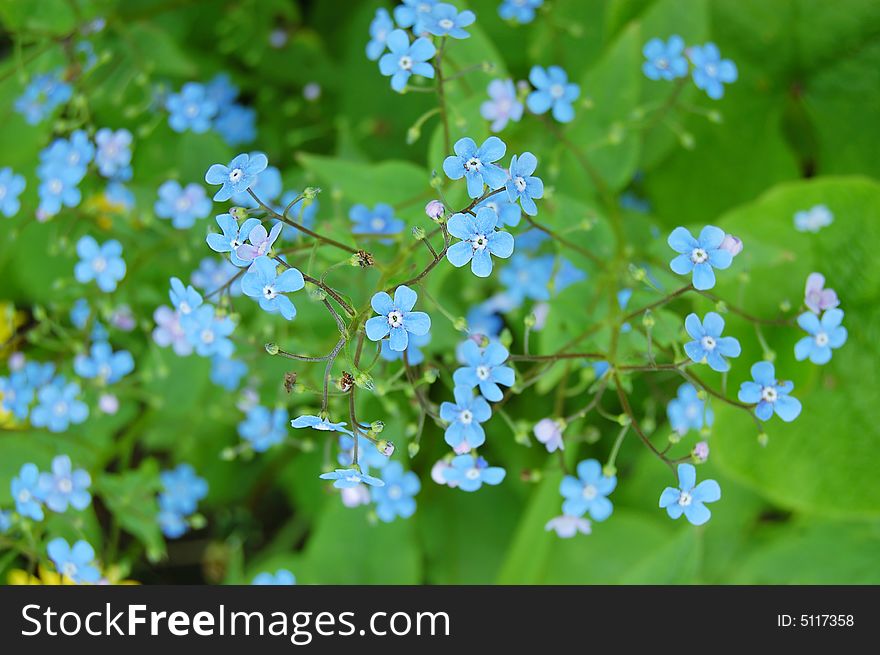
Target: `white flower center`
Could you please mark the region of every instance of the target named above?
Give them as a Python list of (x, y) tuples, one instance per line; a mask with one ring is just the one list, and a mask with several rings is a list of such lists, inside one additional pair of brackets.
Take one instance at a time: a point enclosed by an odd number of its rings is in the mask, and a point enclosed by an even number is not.
[(401, 327), (403, 324), (403, 314), (398, 310), (392, 310), (387, 316), (388, 324), (393, 328)]
[(498, 214), (498, 204), (493, 201), (491, 202), (486, 202), (484, 206), (490, 209), (497, 214)]
[(57, 484), (58, 488), (63, 494), (67, 494), (71, 493), (73, 489), (73, 485), (71, 479), (67, 478), (61, 478)]
[(0, 200), (4, 199), (6, 195), (7, 191), (7, 190), (6, 186), (2, 185), (0, 185)]
[(480, 478), (480, 470), (475, 467), (466, 470), (465, 477), (470, 480), (475, 480)]
[(278, 294), (273, 285), (267, 284), (262, 291), (263, 295), (266, 299), (271, 300), (275, 298)]
[(70, 578), (74, 578), (77, 573), (77, 566), (72, 562), (66, 562), (62, 568), (62, 574)]
[(761, 394), (762, 400), (770, 403), (774, 403), (778, 397), (778, 393), (775, 387), (769, 386), (762, 388)]
[(401, 498), (403, 494), (401, 488), (397, 485), (392, 485), (388, 490), (387, 494), (389, 498), (393, 500), (397, 500)]
[(356, 473), (352, 473), (345, 476), (346, 481), (355, 483), (360, 482), (360, 478)]
[(476, 157), (472, 157), (465, 162), (464, 166), (467, 171), (473, 170), (478, 172), (481, 168), (482, 163), (480, 159)]
[(58, 401), (53, 407), (53, 411), (56, 415), (61, 416), (65, 415), (68, 410), (68, 404), (64, 401)]
[(181, 301), (178, 307), (180, 314), (188, 314), (193, 310), (187, 301)]
[(474, 250), (483, 250), (488, 246), (488, 241), (486, 236), (481, 234), (476, 234), (471, 240), (472, 246)]
[(469, 409), (465, 409), (460, 412), (459, 416), (459, 420), (462, 424), (467, 425), (471, 424), (473, 421), (473, 414)]
[(440, 27), (445, 30), (449, 30), (454, 27), (454, 23), (450, 18), (445, 18), (438, 21)]
[(199, 111), (199, 107), (196, 103), (191, 103), (186, 105), (185, 109), (185, 113), (188, 117), (192, 118), (198, 115)]
[(829, 342), (829, 338), (826, 332), (819, 331), (815, 336), (815, 344), (820, 347), (827, 346)]
[(553, 98), (557, 99), (561, 98), (564, 94), (564, 89), (563, 85), (556, 83), (558, 84), (553, 84), (550, 88), (550, 93)]
[(585, 500), (593, 500), (599, 494), (595, 486), (591, 484), (587, 484), (583, 490), (582, 495)]
[(26, 503), (30, 501), (32, 496), (28, 489), (22, 489), (18, 495), (18, 500), (22, 503)]
[(678, 504), (683, 507), (686, 507), (691, 505), (693, 501), (692, 495), (685, 491), (681, 491), (678, 501)]
[(380, 217), (374, 217), (370, 223), (371, 228), (376, 232), (382, 231), (385, 225), (384, 220)]
[(241, 168), (236, 168), (231, 170), (228, 177), (231, 182), (236, 183), (243, 177), (244, 174)]
[(666, 58), (665, 57), (661, 57), (656, 60), (655, 65), (658, 69), (664, 70), (668, 68), (669, 64)]
[(402, 70), (406, 71), (411, 70), (413, 65), (413, 61), (411, 57), (406, 55), (400, 57), (399, 62), (399, 66)]
[(420, 3), (418, 7), (418, 11), (422, 13), (427, 13), (431, 12), (432, 8), (432, 5), (428, 3)]
[(210, 344), (214, 342), (215, 338), (215, 335), (212, 329), (204, 329), (200, 335), (201, 341), (206, 344)]
[(489, 367), (484, 365), (479, 365), (481, 366), (476, 367), (476, 375), (479, 380), (485, 380), (489, 378), (491, 371)]
[(715, 77), (717, 73), (717, 68), (715, 64), (707, 64), (704, 68), (704, 72), (710, 77)]
[(92, 263), (92, 268), (96, 273), (100, 273), (107, 269), (107, 260), (103, 257), (99, 256), (94, 259)]
[(717, 344), (716, 341), (712, 336), (706, 335), (701, 340), (701, 344), (704, 349), (708, 351), (713, 351)]
[(61, 180), (57, 178), (53, 178), (48, 182), (48, 186), (49, 190), (52, 194), (57, 195), (61, 193), (63, 189), (63, 184)]
[(705, 262), (708, 258), (708, 254), (705, 249), (701, 248), (693, 248), (691, 255), (691, 259), (694, 264), (699, 264)]
[(696, 418), (699, 412), (697, 405), (691, 404), (686, 407), (685, 411), (685, 415), (690, 419)]
[(181, 196), (176, 200), (175, 205), (177, 210), (182, 212), (188, 210), (191, 206), (192, 203), (188, 196)]
[(112, 374), (112, 369), (108, 364), (104, 364), (99, 367), (98, 377), (105, 379), (105, 380), (110, 378)]
[(514, 185), (518, 192), (523, 193), (526, 189), (526, 183), (525, 179), (521, 176), (517, 176), (514, 180)]

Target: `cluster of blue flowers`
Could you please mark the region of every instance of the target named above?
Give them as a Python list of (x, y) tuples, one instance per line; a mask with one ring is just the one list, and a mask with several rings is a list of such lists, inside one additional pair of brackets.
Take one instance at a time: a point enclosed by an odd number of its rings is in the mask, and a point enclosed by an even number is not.
[(50, 363), (26, 362), (20, 359), (11, 364), (10, 376), (0, 377), (0, 405), (21, 421), (29, 419), (31, 424), (35, 427), (45, 428), (52, 432), (65, 432), (70, 424), (79, 424), (85, 421), (89, 414), (89, 407), (80, 399), (81, 389), (77, 382), (69, 382), (64, 375), (55, 373), (55, 366)]
[(173, 539), (183, 536), (191, 528), (188, 519), (197, 511), (198, 503), (208, 494), (208, 484), (204, 479), (198, 476), (190, 464), (180, 464), (174, 469), (163, 471), (160, 475), (162, 490), (158, 497), (159, 511), (157, 518), (159, 524), (166, 537)]
[(165, 100), (165, 108), (169, 113), (169, 126), (176, 132), (191, 131), (197, 133), (203, 133), (212, 129), (220, 135), (228, 145), (233, 146), (252, 142), (256, 137), (256, 114), (253, 109), (236, 102), (240, 92), (226, 73), (220, 73), (206, 84), (195, 82), (186, 82), (178, 92), (169, 94)]
[(69, 542), (62, 538), (55, 538), (47, 544), (47, 554), (60, 574), (72, 582), (78, 584), (94, 584), (101, 581), (101, 574), (95, 563), (95, 552), (93, 547), (84, 540), (78, 540), (71, 546)]
[(73, 87), (67, 82), (62, 79), (63, 71), (59, 69), (51, 73), (36, 75), (30, 81), (22, 95), (15, 100), (14, 107), (16, 111), (22, 115), (28, 124), (35, 125), (50, 117), (56, 108), (68, 102), (73, 94)]
[(537, 11), (543, 4), (545, 0), (503, 0), (498, 8), (498, 13), (503, 19), (520, 24), (528, 24), (534, 20)]
[(89, 491), (92, 479), (84, 469), (73, 469), (70, 458), (64, 454), (53, 458), (51, 472), (40, 472), (35, 463), (27, 463), (22, 466), (18, 475), (11, 480), (11, 492), (15, 505), (15, 510), (20, 517), (40, 521), (44, 520), (44, 506), (54, 513), (65, 513), (69, 507), (82, 511), (91, 504), (91, 495)]
[(738, 73), (735, 63), (727, 59), (722, 59), (716, 45), (710, 42), (700, 46), (686, 47), (682, 37), (673, 34), (666, 42), (658, 38), (653, 38), (644, 45), (643, 54), (646, 60), (643, 64), (643, 72), (650, 80), (672, 80), (685, 77), (690, 73), (696, 86), (703, 91), (711, 98), (717, 100), (724, 96), (724, 85), (736, 82)]

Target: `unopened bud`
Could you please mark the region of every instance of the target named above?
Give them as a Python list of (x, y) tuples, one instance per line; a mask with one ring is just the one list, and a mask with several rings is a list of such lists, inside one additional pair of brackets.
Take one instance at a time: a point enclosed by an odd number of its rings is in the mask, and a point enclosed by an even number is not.
[(603, 475), (610, 478), (615, 476), (617, 472), (616, 466), (609, 463), (604, 466), (602, 470)]
[(741, 239), (731, 234), (726, 234), (719, 248), (728, 251), (734, 257), (738, 255), (743, 249), (743, 243)]
[(230, 215), (237, 221), (243, 221), (249, 217), (249, 212), (246, 208), (238, 206), (233, 206), (229, 211)]
[(765, 432), (764, 434), (763, 432), (758, 435), (757, 440), (759, 445), (763, 447), (766, 447), (769, 441), (769, 437)]
[(412, 227), (412, 234), (413, 238), (419, 241), (425, 239), (426, 235), (425, 229), (419, 226)]
[(382, 454), (387, 457), (391, 457), (395, 451), (395, 447), (394, 443), (387, 440), (379, 440), (376, 445), (377, 450)]
[(385, 427), (385, 423), (381, 420), (377, 420), (370, 424), (370, 429), (372, 433), (378, 434), (383, 431)]
[(678, 444), (681, 440), (681, 436), (676, 432), (674, 432), (669, 435), (668, 439), (669, 443), (674, 444)]
[(707, 441), (699, 441), (694, 447), (692, 454), (695, 460), (700, 463), (704, 462), (708, 459), (710, 450)]
[(273, 356), (278, 354), (280, 350), (276, 343), (265, 343), (265, 349), (268, 354)]
[(359, 388), (371, 391), (375, 388), (372, 376), (365, 372), (361, 372), (354, 378), (355, 385)]
[(646, 310), (643, 316), (642, 323), (645, 328), (650, 329), (654, 327), (656, 323), (656, 319), (655, 319), (653, 314), (650, 310)]
[(459, 317), (454, 320), (453, 326), (456, 331), (463, 332), (467, 331), (468, 326), (467, 319), (463, 317)]
[(409, 443), (408, 448), (408, 453), (410, 458), (414, 458), (418, 454), (420, 447), (418, 443), (414, 441)]
[(317, 187), (306, 187), (302, 194), (304, 199), (311, 200), (317, 197), (317, 196), (321, 191), (321, 189)]
[(444, 216), (445, 212), (445, 207), (440, 200), (435, 199), (428, 202), (425, 207), (425, 212), (427, 216), (433, 220), (438, 220)]

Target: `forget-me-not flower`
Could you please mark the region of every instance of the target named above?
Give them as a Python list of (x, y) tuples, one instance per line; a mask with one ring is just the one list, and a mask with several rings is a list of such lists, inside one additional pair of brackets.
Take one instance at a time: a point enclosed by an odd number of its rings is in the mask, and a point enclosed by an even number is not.
[(396, 29), (388, 36), (387, 45), (390, 51), (382, 56), (379, 60), (379, 67), (382, 75), (391, 77), (391, 86), (394, 91), (402, 92), (413, 74), (428, 78), (433, 78), (435, 74), (434, 66), (429, 61), (436, 52), (435, 46), (428, 38), (420, 37), (411, 43), (406, 32), (400, 29)]
[(236, 146), (254, 141), (257, 135), (256, 124), (257, 115), (253, 108), (234, 103), (227, 105), (221, 105), (220, 113), (213, 122), (213, 127), (229, 146)]
[(56, 107), (69, 101), (73, 94), (73, 87), (61, 78), (61, 70), (52, 73), (37, 75), (33, 77), (22, 95), (17, 98), (14, 103), (15, 110), (24, 116), (26, 122), (31, 125), (36, 125), (49, 116)]
[(267, 255), (280, 234), (282, 230), (283, 223), (276, 223), (268, 233), (262, 224), (257, 225), (249, 232), (248, 237), (249, 243), (244, 243), (238, 246), (236, 250), (236, 254), (239, 260), (246, 262), (251, 262), (260, 257)]
[(38, 191), (40, 202), (38, 212), (41, 217), (50, 217), (59, 213), (62, 207), (76, 207), (81, 202), (82, 196), (78, 185), (81, 179), (81, 172), (75, 168), (65, 168), (57, 165), (53, 165), (45, 169), (41, 168), (39, 172), (41, 181)]
[(134, 370), (134, 359), (128, 350), (113, 351), (109, 343), (103, 341), (93, 343), (89, 353), (81, 353), (74, 358), (74, 370), (81, 378), (92, 379), (96, 378), (107, 384), (114, 384)]
[(491, 209), (496, 214), (496, 224), (498, 227), (505, 225), (513, 227), (518, 225), (521, 219), (522, 210), (518, 204), (509, 200), (502, 194), (493, 194), (475, 206), (474, 213), (478, 212), (483, 207)]
[(515, 374), (513, 368), (502, 365), (507, 361), (509, 354), (507, 349), (498, 342), (491, 342), (482, 350), (473, 340), (467, 340), (458, 352), (465, 359), (465, 365), (455, 371), (453, 377), (456, 387), (462, 386), (468, 389), (479, 388), (481, 395), (489, 401), (496, 402), (502, 399), (503, 393), (498, 385), (511, 386), (515, 383)]
[(511, 20), (520, 24), (527, 24), (533, 21), (535, 17), (535, 11), (543, 5), (543, 0), (503, 0), (498, 8), (498, 12), (502, 19), (507, 20)]
[(95, 133), (95, 142), (97, 146), (95, 161), (101, 175), (107, 178), (125, 177), (124, 171), (130, 166), (132, 155), (131, 151), (132, 133), (125, 128), (114, 131), (107, 128), (102, 128)]
[(17, 174), (9, 167), (0, 168), (0, 213), (2, 213), (7, 217), (12, 217), (16, 215), (20, 208), (20, 202), (19, 197), (26, 186), (25, 178), (21, 175)]
[(840, 303), (835, 290), (824, 287), (825, 283), (825, 277), (819, 273), (811, 273), (807, 279), (805, 287), (805, 306), (817, 315), (824, 311), (837, 307)]
[(369, 27), (370, 40), (366, 46), (366, 55), (369, 60), (374, 61), (378, 60), (385, 50), (388, 37), (395, 27), (390, 15), (385, 8), (380, 7), (376, 11), (375, 15)]
[(39, 486), (39, 471), (36, 465), (32, 463), (25, 463), (21, 468), (17, 477), (13, 478), (11, 482), (11, 492), (15, 505), (17, 513), (23, 517), (32, 519), (36, 521), (42, 521), (44, 516), (41, 493)]
[(405, 222), (395, 216), (393, 207), (384, 203), (379, 203), (372, 209), (362, 204), (354, 204), (349, 211), (349, 217), (353, 224), (352, 229), (352, 234), (387, 234), (391, 235), (400, 233), (405, 227)]
[(792, 422), (800, 415), (802, 407), (801, 402), (789, 395), (795, 386), (792, 381), (780, 381), (776, 379), (774, 364), (763, 361), (753, 365), (751, 369), (753, 381), (742, 382), (738, 395), (739, 400), (744, 403), (756, 404), (755, 414), (760, 420), (765, 421), (771, 418), (774, 412), (785, 422)]
[(725, 324), (724, 320), (717, 312), (708, 312), (702, 322), (695, 313), (689, 314), (685, 321), (685, 327), (689, 335), (694, 340), (685, 344), (684, 349), (689, 358), (698, 364), (705, 360), (714, 371), (724, 372), (730, 370), (730, 363), (724, 358), (729, 357), (735, 358), (741, 354), (741, 347), (737, 339), (733, 337), (721, 337)]
[(409, 335), (420, 336), (427, 334), (430, 330), (431, 320), (427, 313), (419, 311), (412, 311), (418, 297), (415, 291), (406, 286), (402, 285), (395, 290), (394, 298), (384, 291), (374, 294), (371, 300), (371, 306), (379, 316), (368, 319), (365, 325), (367, 335), (370, 340), (377, 341), (383, 339), (390, 334), (389, 347), (395, 351), (402, 352), (408, 347)]
[(200, 501), (208, 495), (208, 484), (204, 479), (198, 476), (192, 466), (186, 463), (181, 463), (174, 469), (167, 470), (160, 473), (160, 479), (162, 486), (162, 495), (165, 505), (184, 515), (188, 515), (195, 512)]
[(580, 85), (569, 82), (566, 72), (560, 66), (550, 66), (546, 68), (539, 66), (533, 66), (529, 75), (529, 80), (536, 89), (527, 96), (526, 103), (530, 111), (536, 114), (544, 114), (550, 109), (555, 120), (563, 123), (572, 121), (574, 117), (574, 110), (571, 104), (580, 96)]
[(665, 42), (659, 38), (653, 38), (646, 43), (642, 51), (646, 60), (642, 66), (643, 73), (651, 80), (670, 80), (686, 76), (689, 69), (688, 61), (684, 54), (685, 43), (679, 35), (673, 35)]
[(328, 431), (339, 432), (345, 434), (352, 434), (346, 427), (346, 423), (342, 422), (335, 423), (331, 421), (326, 417), (310, 415), (302, 415), (290, 421), (293, 428), (309, 428), (321, 431)]
[(86, 283), (94, 280), (102, 291), (110, 293), (115, 290), (118, 282), (124, 278), (126, 271), (126, 265), (122, 257), (122, 244), (114, 238), (99, 245), (93, 237), (87, 235), (80, 238), (75, 247), (80, 260), (75, 266), (74, 273), (77, 280), (81, 283)]
[(94, 566), (95, 552), (92, 546), (83, 540), (76, 541), (72, 547), (64, 538), (56, 538), (48, 543), (47, 548), (48, 555), (60, 574), (78, 584), (87, 583), (97, 583), (101, 577), (99, 570)]
[(613, 510), (613, 505), (607, 497), (615, 488), (617, 481), (616, 476), (605, 476), (598, 461), (594, 459), (588, 459), (580, 462), (577, 466), (577, 477), (569, 475), (565, 476), (560, 484), (560, 493), (566, 499), (562, 504), (563, 513), (570, 516), (581, 517), (588, 511), (594, 521), (603, 521), (609, 517)]
[(244, 294), (258, 300), (261, 308), (268, 313), (280, 313), (286, 320), (292, 320), (296, 315), (296, 309), (293, 303), (285, 294), (297, 291), (303, 288), (305, 283), (302, 275), (298, 269), (292, 268), (287, 269), (279, 275), (276, 262), (268, 257), (261, 256), (254, 260), (248, 271), (242, 278), (241, 287)]
[(821, 204), (812, 207), (808, 210), (802, 210), (795, 213), (794, 218), (794, 223), (795, 227), (798, 231), (816, 233), (822, 228), (830, 226), (833, 222), (833, 215), (827, 206)]
[(511, 79), (495, 79), (490, 82), (487, 89), (490, 99), (483, 102), (480, 109), (481, 115), (484, 119), (491, 121), (490, 128), (493, 132), (498, 132), (504, 129), (509, 121), (520, 122), (524, 108), (523, 104), (519, 101), (515, 85)]
[(382, 474), (385, 485), (372, 490), (372, 498), (376, 505), (377, 516), (384, 522), (392, 522), (396, 517), (407, 518), (413, 515), (416, 509), (416, 502), (414, 496), (420, 491), (421, 485), (418, 477), (413, 471), (404, 471), (403, 467), (399, 462), (395, 461), (387, 464), (383, 469)]
[(251, 584), (259, 586), (290, 586), (296, 584), (296, 579), (293, 573), (285, 569), (278, 569), (275, 573), (265, 572), (261, 572), (255, 576)]
[(474, 395), (471, 388), (464, 386), (455, 386), (453, 390), (455, 402), (442, 402), (440, 409), (440, 418), (449, 423), (445, 430), (445, 441), (458, 453), (463, 453), (480, 446), (485, 442), (485, 432), (481, 424), (489, 420), (492, 414), (490, 406), (482, 396)]
[(443, 477), (445, 484), (456, 487), (466, 492), (472, 492), (478, 490), (484, 484), (495, 486), (502, 482), (506, 474), (505, 468), (489, 466), (485, 459), (468, 454), (457, 455), (452, 459), (450, 465), (443, 470)]
[(411, 27), (414, 34), (418, 36), (427, 33), (427, 24), (430, 18), (432, 10), (439, 0), (402, 0), (401, 4), (395, 7), (394, 12), (394, 19), (399, 26), (405, 28)]
[(721, 58), (718, 48), (714, 43), (708, 43), (702, 46), (694, 46), (688, 49), (688, 54), (694, 66), (692, 74), (695, 85), (706, 92), (711, 99), (720, 99), (724, 93), (724, 84), (729, 84), (737, 81), (738, 73), (735, 63), (730, 60)]
[(729, 267), (733, 260), (733, 256), (728, 250), (720, 248), (725, 236), (725, 232), (719, 228), (710, 225), (705, 227), (701, 230), (699, 238), (694, 238), (688, 229), (679, 226), (673, 230), (669, 236), (667, 242), (672, 249), (680, 254), (670, 262), (670, 267), (676, 274), (683, 275), (693, 272), (693, 285), (698, 290), (707, 290), (713, 288), (716, 282), (714, 268), (725, 269)]
[(845, 313), (839, 309), (828, 309), (820, 318), (812, 312), (806, 312), (800, 315), (797, 320), (800, 327), (810, 335), (802, 338), (795, 345), (795, 356), (798, 361), (802, 361), (808, 358), (813, 364), (826, 364), (832, 358), (832, 350), (840, 347), (846, 342), (848, 334), (846, 328), (841, 325)]
[(514, 203), (518, 198), (523, 211), (531, 216), (537, 215), (537, 208), (534, 199), (539, 199), (543, 197), (544, 189), (543, 182), (540, 178), (532, 176), (537, 166), (537, 159), (531, 152), (526, 152), (521, 155), (514, 155), (510, 165), (510, 176), (506, 184), (506, 188), (509, 200)]
[(70, 458), (66, 455), (59, 455), (52, 460), (52, 473), (45, 472), (40, 474), (39, 481), (40, 497), (50, 510), (59, 513), (65, 512), (69, 505), (78, 510), (84, 510), (91, 502), (91, 496), (88, 490), (91, 484), (89, 473), (82, 469), (73, 470)]
[(217, 317), (214, 306), (207, 304), (203, 304), (191, 313), (189, 320), (182, 324), (187, 338), (199, 356), (210, 357), (217, 355), (228, 357), (232, 355), (234, 348), (232, 341), (228, 338), (234, 330), (235, 324), (229, 316)]
[(236, 194), (245, 192), (256, 184), (259, 176), (268, 166), (268, 160), (265, 154), (257, 152), (252, 154), (242, 153), (231, 160), (228, 166), (220, 164), (213, 164), (206, 173), (205, 178), (206, 182), (213, 185), (221, 185), (220, 189), (216, 192), (213, 198), (216, 201), (224, 201)]
[(447, 3), (439, 3), (434, 6), (425, 22), (425, 30), (431, 34), (442, 37), (447, 36), (458, 39), (467, 39), (470, 35), (464, 28), (472, 24), (476, 19), (476, 15), (470, 10), (459, 11), (454, 5)]
[(660, 497), (659, 506), (666, 509), (670, 518), (677, 519), (683, 514), (690, 523), (697, 526), (702, 525), (710, 519), (711, 513), (709, 509), (705, 507), (705, 503), (718, 501), (721, 497), (720, 485), (714, 480), (705, 480), (696, 485), (696, 469), (692, 464), (682, 463), (678, 467), (679, 488), (666, 487)]
[(88, 406), (78, 398), (80, 391), (80, 385), (75, 382), (67, 382), (65, 378), (59, 375), (50, 383), (40, 388), (36, 395), (38, 403), (31, 412), (31, 422), (33, 426), (47, 429), (51, 432), (64, 432), (71, 423), (79, 424), (85, 421), (89, 413)]
[(289, 419), (287, 412), (282, 408), (271, 409), (258, 405), (249, 410), (244, 420), (238, 424), (238, 431), (241, 437), (250, 443), (256, 452), (264, 452), (272, 446), (282, 442), (286, 437), (286, 429)]
[(247, 240), (251, 231), (261, 224), (260, 220), (255, 218), (247, 218), (240, 226), (231, 214), (227, 213), (216, 216), (216, 221), (223, 234), (211, 233), (207, 235), (206, 242), (211, 249), (219, 253), (229, 253), (232, 264), (239, 267), (246, 266), (250, 263), (240, 259), (237, 254), (238, 248)]
[(699, 398), (696, 388), (691, 383), (684, 383), (678, 388), (677, 397), (671, 400), (667, 406), (667, 415), (671, 428), (680, 435), (685, 435), (690, 429), (701, 430), (704, 424), (711, 427), (714, 418), (714, 414), (711, 408), (706, 405), (703, 400)]
[(174, 131), (179, 132), (190, 130), (196, 133), (203, 133), (210, 129), (219, 108), (217, 103), (208, 93), (206, 87), (202, 84), (194, 82), (188, 82), (183, 85), (180, 92), (171, 94), (167, 97), (165, 105), (169, 113), (169, 124)]
[(451, 235), (462, 240), (448, 248), (446, 257), (453, 266), (461, 267), (470, 262), (472, 272), (479, 277), (487, 277), (491, 274), (493, 267), (492, 255), (501, 258), (509, 258), (514, 249), (514, 238), (508, 233), (496, 229), (497, 215), (490, 208), (484, 207), (477, 210), (476, 215), (458, 213), (452, 216), (446, 226)]
[(175, 180), (168, 180), (161, 185), (158, 190), (158, 199), (154, 206), (154, 211), (159, 218), (170, 219), (174, 228), (185, 229), (192, 227), (196, 220), (206, 218), (211, 212), (212, 204), (202, 186), (192, 183), (188, 184), (184, 187)]
[(365, 484), (376, 487), (381, 487), (385, 485), (384, 481), (378, 478), (364, 473), (354, 468), (341, 468), (333, 471), (321, 474), (319, 478), (327, 480), (334, 480), (333, 487), (343, 489), (355, 487), (361, 484)]
[(395, 361), (402, 360), (405, 352), (407, 361), (410, 366), (416, 366), (420, 364), (424, 361), (424, 355), (421, 350), (421, 347), (426, 346), (431, 340), (430, 332), (425, 334), (418, 336), (410, 334), (407, 347), (404, 351), (396, 351), (391, 349), (389, 341), (385, 340), (381, 341), (381, 348), (380, 355), (383, 360), (388, 361)]
[(472, 138), (466, 137), (458, 140), (453, 146), (454, 154), (447, 157), (443, 164), (443, 170), (450, 179), (455, 180), (465, 177), (469, 196), (473, 198), (479, 198), (483, 193), (484, 185), (488, 186), (490, 190), (498, 189), (505, 185), (508, 175), (504, 169), (493, 163), (503, 157), (506, 151), (506, 145), (499, 137), (492, 136), (487, 138), (479, 148)]
[(248, 367), (245, 362), (227, 357), (215, 356), (212, 360), (211, 365), (210, 380), (228, 391), (235, 391), (239, 386), (241, 380), (248, 372)]

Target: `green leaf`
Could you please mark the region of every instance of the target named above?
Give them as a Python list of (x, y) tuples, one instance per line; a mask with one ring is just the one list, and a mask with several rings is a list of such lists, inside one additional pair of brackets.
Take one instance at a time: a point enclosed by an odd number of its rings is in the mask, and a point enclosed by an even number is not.
[(351, 203), (360, 203), (371, 205), (381, 202), (391, 204), (402, 203), (429, 190), (430, 177), (424, 169), (406, 161), (356, 162), (316, 155), (300, 154), (297, 159), (301, 165), (314, 174), (325, 187), (325, 193), (338, 193)]

